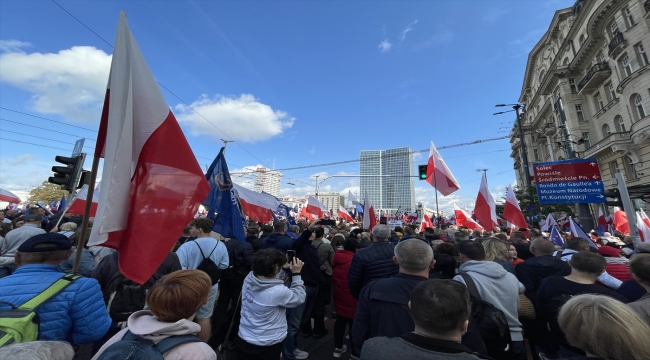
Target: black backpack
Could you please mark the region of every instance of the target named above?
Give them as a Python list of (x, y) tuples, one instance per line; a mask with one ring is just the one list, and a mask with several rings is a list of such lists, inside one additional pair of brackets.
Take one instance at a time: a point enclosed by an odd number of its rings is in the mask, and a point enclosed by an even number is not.
[(470, 294), (471, 308), (471, 315), (477, 326), (478, 330), (486, 345), (489, 355), (503, 353), (507, 349), (511, 342), (511, 336), (507, 319), (504, 313), (489, 302), (482, 300), (475, 283), (469, 274), (462, 272), (458, 274), (463, 278)]
[(98, 360), (164, 360), (164, 354), (176, 347), (187, 343), (196, 342), (201, 342), (202, 340), (195, 336), (191, 335), (185, 335), (171, 336), (162, 340), (156, 344), (132, 333), (128, 330), (122, 339), (110, 345), (99, 355)]
[(214, 240), (218, 242), (213, 249), (207, 257), (203, 254), (202, 250), (197, 242), (193, 241), (197, 246), (202, 255), (203, 259), (199, 265), (196, 269), (205, 272), (210, 278), (213, 285), (217, 284), (221, 277), (221, 271), (217, 265), (212, 261), (210, 257), (214, 251), (215, 251), (219, 244), (219, 240)]
[(158, 279), (154, 277), (150, 278), (145, 284), (139, 284), (125, 277), (119, 270), (111, 279), (105, 293), (105, 299), (107, 310), (111, 319), (115, 322), (121, 322), (126, 321), (131, 314), (144, 308), (146, 301), (146, 296), (148, 291)]

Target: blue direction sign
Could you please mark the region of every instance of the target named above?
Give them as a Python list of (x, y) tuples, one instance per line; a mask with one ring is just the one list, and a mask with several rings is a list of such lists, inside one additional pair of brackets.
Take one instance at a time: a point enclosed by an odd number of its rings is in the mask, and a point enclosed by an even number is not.
[(553, 162), (539, 163), (533, 164), (533, 168), (538, 198), (540, 204), (564, 204), (587, 203), (606, 203), (606, 198), (604, 195), (604, 185), (600, 177), (600, 171), (596, 158), (588, 158), (586, 159), (577, 159)]
[(82, 139), (77, 140), (74, 147), (72, 154), (72, 157), (76, 157), (76, 156), (80, 155), (83, 149), (85, 138), (80, 138)]

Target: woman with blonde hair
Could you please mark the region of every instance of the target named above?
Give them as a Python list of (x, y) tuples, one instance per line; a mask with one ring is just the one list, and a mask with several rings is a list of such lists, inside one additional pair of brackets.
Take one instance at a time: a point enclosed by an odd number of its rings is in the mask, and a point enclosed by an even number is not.
[(650, 359), (650, 342), (648, 342), (648, 334), (650, 334), (650, 327), (640, 320), (636, 314), (628, 307), (622, 303), (608, 296), (591, 294), (584, 294), (573, 297), (563, 305), (559, 313), (558, 322), (569, 344), (584, 351), (587, 357), (592, 357), (610, 360), (645, 360)]
[(510, 262), (508, 254), (508, 246), (503, 243), (499, 239), (491, 237), (492, 238), (487, 239), (482, 242), (485, 252), (486, 257), (485, 258), (486, 261), (493, 261), (499, 264), (507, 271), (516, 276), (514, 266)]

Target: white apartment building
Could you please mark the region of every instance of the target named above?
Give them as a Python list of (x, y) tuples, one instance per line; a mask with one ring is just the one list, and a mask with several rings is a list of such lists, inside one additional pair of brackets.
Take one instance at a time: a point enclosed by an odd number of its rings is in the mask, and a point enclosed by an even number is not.
[(282, 173), (262, 167), (255, 170), (254, 190), (258, 192), (265, 192), (277, 197), (279, 196)]
[[(526, 112), (521, 116), (525, 143), (529, 164), (567, 159), (573, 151), (580, 158), (598, 158), (602, 178), (607, 189), (614, 188), (611, 181), (614, 172), (624, 173), (631, 198), (643, 198), (650, 202), (650, 0), (578, 0), (573, 7), (556, 11), (548, 30), (529, 54), (519, 102), (526, 104)], [(515, 125), (510, 134), (513, 160), (519, 186), (525, 185), (522, 151), (518, 130)]]

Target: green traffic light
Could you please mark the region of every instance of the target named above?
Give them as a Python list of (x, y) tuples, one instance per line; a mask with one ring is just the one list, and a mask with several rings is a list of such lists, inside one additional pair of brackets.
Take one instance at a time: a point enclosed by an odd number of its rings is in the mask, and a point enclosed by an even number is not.
[(420, 177), (422, 179), (426, 179), (426, 174), (421, 174)]

